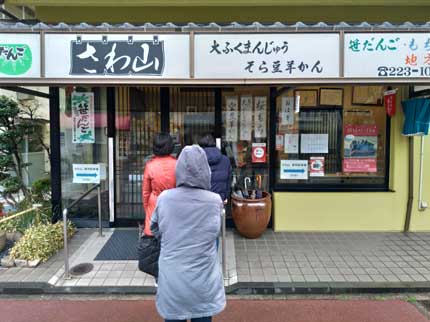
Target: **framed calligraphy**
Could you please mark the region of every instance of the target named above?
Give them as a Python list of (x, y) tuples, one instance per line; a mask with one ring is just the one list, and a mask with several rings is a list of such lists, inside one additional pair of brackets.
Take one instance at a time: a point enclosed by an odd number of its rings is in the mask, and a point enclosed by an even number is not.
[(383, 106), (383, 98), (384, 86), (353, 86), (352, 95), (352, 105), (370, 105)]
[(343, 89), (341, 88), (320, 88), (320, 94), (319, 105), (322, 106), (343, 106)]
[(299, 90), (294, 90), (294, 96), (300, 96), (300, 107), (314, 107), (318, 106), (318, 90), (316, 89), (301, 89)]

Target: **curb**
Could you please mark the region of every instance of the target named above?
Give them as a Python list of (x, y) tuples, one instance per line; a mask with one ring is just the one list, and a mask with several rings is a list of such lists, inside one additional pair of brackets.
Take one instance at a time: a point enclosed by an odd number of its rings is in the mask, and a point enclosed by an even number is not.
[[(339, 282), (328, 283), (318, 282), (310, 283), (300, 282), (282, 283), (278, 282), (274, 283), (266, 282), (240, 282), (233, 285), (226, 287), (226, 294), (231, 295), (292, 295), (296, 294), (323, 295), (348, 294), (361, 294), (366, 293), (370, 294), (387, 293), (417, 293), (430, 292), (430, 283), (426, 282), (390, 283), (361, 283), (357, 282), (353, 283)], [(156, 287), (142, 286), (54, 286), (48, 283), (38, 283), (32, 282), (24, 283), (10, 282), (0, 283), (0, 294), (30, 295), (35, 294), (107, 294), (135, 295), (139, 294), (146, 295), (156, 295)]]

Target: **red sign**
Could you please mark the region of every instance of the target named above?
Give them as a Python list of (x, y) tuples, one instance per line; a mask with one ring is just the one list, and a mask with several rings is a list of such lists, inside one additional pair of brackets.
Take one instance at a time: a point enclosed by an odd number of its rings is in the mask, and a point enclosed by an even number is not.
[(378, 134), (378, 129), (376, 125), (364, 125), (346, 124), (344, 127), (344, 135), (365, 136), (377, 136)]
[(345, 158), (343, 161), (343, 172), (349, 173), (356, 172), (377, 172), (377, 166), (376, 159), (374, 158)]
[(255, 163), (265, 163), (266, 161), (266, 143), (252, 143), (252, 162)]
[(324, 176), (324, 168), (325, 158), (323, 157), (310, 157), (309, 164), (309, 175), (312, 177), (320, 176), (318, 177)]
[(384, 103), (386, 110), (387, 115), (391, 117), (396, 113), (396, 94), (397, 90), (392, 90), (384, 92)]

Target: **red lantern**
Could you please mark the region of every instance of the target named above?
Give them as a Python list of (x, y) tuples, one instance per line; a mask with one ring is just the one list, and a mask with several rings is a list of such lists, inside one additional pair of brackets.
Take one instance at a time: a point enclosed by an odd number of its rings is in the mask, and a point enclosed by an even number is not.
[(395, 89), (393, 90), (385, 91), (384, 94), (384, 103), (386, 110), (387, 115), (390, 117), (394, 116), (396, 112), (396, 94), (397, 90)]

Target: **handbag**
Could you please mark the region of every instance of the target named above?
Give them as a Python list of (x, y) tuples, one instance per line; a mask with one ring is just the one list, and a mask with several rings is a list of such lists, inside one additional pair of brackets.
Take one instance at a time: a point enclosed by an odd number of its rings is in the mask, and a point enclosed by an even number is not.
[(158, 276), (158, 263), (160, 252), (161, 245), (160, 240), (155, 237), (151, 236), (147, 236), (143, 235), (140, 238), (138, 245), (138, 266), (139, 270), (153, 276), (157, 278)]

